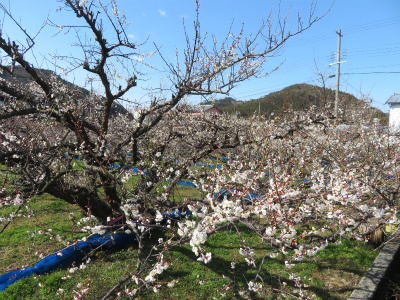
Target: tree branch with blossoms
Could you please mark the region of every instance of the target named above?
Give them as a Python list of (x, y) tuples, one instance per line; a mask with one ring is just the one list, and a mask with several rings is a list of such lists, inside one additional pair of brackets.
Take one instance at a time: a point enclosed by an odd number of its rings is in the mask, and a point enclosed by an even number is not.
[[(126, 19), (113, 0), (107, 5), (102, 2), (65, 0), (63, 9), (76, 18), (77, 24), (58, 26), (58, 30), (67, 33), (76, 29), (76, 43), (83, 51), (82, 57), (58, 56), (69, 61), (71, 70), (81, 69), (92, 79), (97, 79), (103, 90), (100, 95), (70, 84), (52, 72), (44, 72), (28, 60), (21, 45), (0, 33), (0, 51), (15, 68), (8, 68), (11, 73), (23, 72), (31, 79), (23, 85), (9, 77), (0, 79), (0, 91), (6, 105), (0, 105), (0, 162), (14, 179), (13, 183), (4, 181), (0, 195), (2, 205), (16, 205), (16, 213), (1, 218), (2, 233), (34, 195), (48, 193), (70, 204), (78, 205), (86, 215), (78, 227), (95, 234), (113, 229), (103, 224), (115, 221), (119, 231), (137, 235), (136, 266), (132, 268), (132, 276), (121, 279), (103, 298), (115, 297), (124, 292), (130, 297), (151, 290), (158, 292), (165, 271), (172, 266), (166, 259), (177, 246), (187, 245), (193, 262), (209, 266), (216, 255), (207, 243), (212, 236), (222, 231), (239, 237), (232, 244), (232, 249), (246, 270), (256, 270), (243, 295), (252, 296), (278, 290), (266, 287), (262, 271), (268, 258), (281, 257), (285, 259), (285, 272), (307, 256), (314, 256), (332, 243), (345, 239), (366, 239), (366, 235), (359, 231), (361, 224), (375, 230), (373, 219), (380, 219), (380, 224), (397, 222), (396, 208), (398, 200), (398, 139), (391, 134), (381, 135), (377, 126), (371, 125), (370, 131), (354, 126), (345, 133), (338, 128), (338, 121), (325, 112), (295, 112), (289, 109), (274, 118), (257, 117), (241, 118), (225, 114), (216, 118), (209, 115), (196, 115), (185, 102), (189, 96), (227, 94), (241, 82), (269, 74), (265, 66), (269, 58), (277, 53), (288, 39), (306, 30), (320, 19), (314, 17), (315, 6), (311, 7), (307, 25), (299, 18), (296, 32), (287, 31), (289, 18), (279, 19), (277, 26), (273, 25), (271, 14), (254, 35), (245, 37), (245, 25), (235, 35), (232, 28), (222, 40), (201, 31), (199, 2), (196, 2), (196, 18), (191, 32), (185, 27), (186, 49), (176, 52), (176, 63), (171, 63), (155, 42), (155, 53), (161, 56), (170, 82), (167, 88), (153, 88), (157, 92), (148, 107), (129, 113), (117, 101), (137, 86), (141, 75), (135, 68), (126, 71), (122, 58), (136, 66), (138, 57), (154, 55), (140, 52), (140, 45), (129, 42), (126, 33)], [(188, 197), (178, 204), (171, 198), (181, 180), (190, 180), (200, 197)], [(164, 224), (163, 215), (178, 209), (190, 211), (193, 216), (170, 218)], [(225, 160), (215, 168), (203, 163), (208, 155)], [(152, 245), (147, 235), (163, 233), (165, 240)], [(246, 242), (242, 235), (243, 228), (251, 232), (256, 242)], [(348, 111), (348, 120), (362, 119), (358, 113)], [(101, 20), (111, 28), (110, 36)], [(231, 280), (226, 288), (237, 284)], [(163, 286), (176, 284), (175, 280)], [(90, 39), (80, 39), (86, 34)], [(397, 179), (386, 178), (389, 174)], [(262, 250), (255, 249), (262, 244)]]

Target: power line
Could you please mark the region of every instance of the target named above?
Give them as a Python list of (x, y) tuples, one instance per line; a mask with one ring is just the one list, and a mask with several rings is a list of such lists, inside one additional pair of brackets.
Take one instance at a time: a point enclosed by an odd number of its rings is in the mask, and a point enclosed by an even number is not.
[(400, 23), (400, 16), (396, 16), (388, 19), (384, 19), (370, 22), (358, 25), (352, 26), (345, 28), (346, 32), (346, 34), (350, 34), (358, 32), (377, 28), (382, 27), (394, 25), (398, 23)]
[(385, 51), (379, 50), (363, 51), (348, 52), (344, 52), (344, 55), (353, 56), (362, 56), (371, 55), (384, 54), (388, 54), (388, 55), (392, 54), (396, 54), (400, 52), (400, 48), (398, 49), (389, 50)]
[[(346, 48), (341, 51), (341, 54), (344, 55), (361, 54), (359, 55), (368, 54), (375, 54), (375, 52), (389, 51), (390, 52), (396, 51), (400, 50), (400, 43), (391, 43), (389, 44), (383, 44), (384, 47), (374, 48), (368, 48), (368, 50), (357, 48)], [(335, 57), (336, 53), (337, 52), (332, 51), (329, 55), (325, 56), (327, 59)]]
[[(399, 53), (400, 51), (399, 43), (391, 43), (389, 44), (382, 45), (378, 48), (365, 50), (361, 49), (344, 49), (341, 54), (347, 57), (375, 55), (373, 56), (390, 55), (394, 55)], [(371, 27), (380, 27), (389, 26), (400, 23), (400, 16), (399, 16), (388, 19), (378, 20), (354, 26), (348, 27), (346, 31), (350, 33), (354, 33), (367, 30)], [(269, 76), (280, 75), (311, 65), (311, 62), (304, 61), (284, 65), (278, 70), (280, 71)], [(295, 45), (300, 45), (316, 41), (320, 41), (328, 38), (328, 35), (316, 35), (293, 43), (289, 43), (291, 48)], [(400, 72), (394, 71), (377, 71), (375, 72), (358, 72), (360, 73), (352, 72), (342, 73), (342, 75), (358, 75), (381, 74), (396, 74)], [(260, 92), (252, 93), (242, 93), (235, 95), (244, 98), (251, 97), (276, 91), (278, 91), (273, 89), (259, 89)], [(395, 66), (400, 64), (393, 64), (395, 65), (371, 67), (366, 67), (363, 69), (374, 68), (381, 68)], [(319, 58), (318, 60), (323, 60), (330, 59), (332, 55)], [(309, 80), (304, 83), (306, 83), (314, 81), (315, 80)], [(291, 83), (297, 83), (300, 81), (295, 81)], [(396, 46), (389, 48), (386, 46)], [(287, 82), (286, 86), (290, 84)], [(284, 84), (280, 86), (286, 85)]]
[(351, 70), (366, 69), (381, 68), (391, 67), (395, 66), (399, 66), (400, 64), (396, 64), (392, 65), (378, 66), (366, 67), (362, 67), (356, 68), (344, 69), (347, 71)]
[[(272, 86), (276, 88), (261, 89), (257, 89), (261, 91), (259, 92), (250, 94), (242, 93), (236, 94), (235, 96), (231, 96), (234, 97), (235, 99), (242, 98), (246, 98), (261, 95), (265, 95), (278, 91), (282, 90), (282, 87), (286, 87), (294, 84), (298, 84), (299, 82), (299, 80), (295, 80), (295, 81), (288, 82), (278, 85)], [(308, 77), (309, 80), (301, 82), (302, 83), (309, 83), (314, 82), (319, 79), (318, 78), (314, 78)], [(253, 90), (256, 91), (258, 90)]]
[[(370, 30), (376, 28), (384, 27), (394, 25), (400, 23), (400, 16), (396, 16), (388, 19), (383, 19), (356, 25), (342, 28), (345, 32), (346, 30), (346, 34), (351, 34), (356, 33), (362, 31)], [(326, 34), (319, 34), (321, 35), (316, 35), (294, 42), (288, 42), (288, 45), (293, 46), (300, 46), (304, 44), (308, 44), (321, 41), (322, 40), (330, 39), (330, 36)]]
[[(273, 88), (265, 88), (253, 90), (253, 92), (256, 91), (260, 91), (256, 93), (249, 93), (245, 92), (234, 95), (231, 96), (236, 99), (242, 98), (247, 98), (262, 95), (268, 95), (268, 94), (282, 90), (282, 87), (286, 87), (291, 85), (293, 84), (297, 84), (301, 81), (300, 80), (296, 80), (273, 86)], [(393, 71), (388, 72), (371, 72), (349, 73), (341, 73), (341, 75), (358, 75), (379, 74), (396, 74), (400, 73), (400, 71)], [(316, 81), (320, 78), (316, 77), (310, 77), (305, 81), (300, 82), (303, 83), (311, 83)], [(352, 85), (351, 87), (355, 90), (358, 90), (353, 87)], [(347, 84), (351, 84), (349, 83), (347, 82)]]
[(354, 49), (350, 48), (351, 49), (347, 48), (343, 49), (342, 53), (343, 52), (358, 53), (366, 53), (380, 51), (387, 51), (396, 50), (400, 49), (400, 47), (389, 47), (387, 48), (377, 48), (371, 49), (371, 48), (367, 50), (357, 50), (357, 48)]
[(400, 71), (396, 71), (382, 72), (379, 71), (375, 72), (369, 72), (353, 73), (342, 73), (342, 75), (360, 75), (377, 74), (396, 74), (400, 73)]

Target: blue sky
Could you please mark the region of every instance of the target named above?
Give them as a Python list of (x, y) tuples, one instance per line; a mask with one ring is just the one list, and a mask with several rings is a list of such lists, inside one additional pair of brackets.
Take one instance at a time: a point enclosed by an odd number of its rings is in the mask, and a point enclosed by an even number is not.
[[(284, 63), (277, 71), (266, 77), (258, 79), (255, 78), (241, 84), (231, 92), (231, 96), (239, 100), (247, 100), (254, 99), (296, 83), (319, 84), (316, 68), (328, 75), (335, 74), (336, 66), (329, 66), (335, 59), (338, 37), (335, 30), (342, 29), (342, 61), (347, 61), (341, 65), (341, 89), (357, 96), (367, 96), (373, 100), (372, 104), (387, 112), (389, 107), (383, 103), (394, 93), (400, 93), (400, 0), (336, 0), (327, 15), (308, 30), (290, 39), (277, 57), (270, 58), (265, 65), (265, 70), (271, 70)], [(183, 52), (185, 45), (183, 19), (190, 33), (195, 15), (195, 0), (157, 0), (151, 1), (119, 0), (118, 4), (119, 10), (125, 13), (130, 24), (127, 32), (133, 42), (140, 43), (147, 41), (139, 50), (143, 52), (154, 51), (156, 43), (166, 59), (174, 61), (176, 50)], [(215, 35), (219, 39), (225, 38), (232, 24), (233, 35), (239, 32), (244, 23), (244, 35), (255, 34), (272, 9), (272, 17), (277, 21), (279, 1), (202, 0), (200, 4), (200, 20), (203, 32)], [(46, 17), (59, 25), (80, 24), (71, 12), (65, 11), (59, 12), (55, 11), (61, 4), (54, 0), (0, 0), (22, 24), (32, 36), (36, 35)], [(74, 32), (56, 34), (59, 29), (52, 27), (44, 27), (37, 36), (34, 50), (26, 56), (34, 60), (37, 66), (53, 70), (54, 59), (49, 55), (55, 53), (65, 55), (82, 56), (82, 51), (77, 47), (70, 47), (75, 37)], [(148, 88), (159, 86), (161, 79), (164, 84), (168, 85), (164, 64), (158, 55), (144, 60), (157, 68), (152, 70), (144, 66), (138, 66), (139, 70), (146, 74), (139, 76), (138, 86), (128, 95), (129, 100), (144, 103), (148, 98)], [(298, 12), (305, 20), (308, 16), (311, 1), (305, 0), (290, 1), (281, 0), (281, 15), (285, 16), (291, 5), (290, 31), (295, 31)], [(2, 29), (3, 35), (24, 39), (13, 23), (1, 11)], [(81, 85), (85, 85), (85, 72), (78, 69), (67, 79)], [(328, 10), (333, 2), (326, 0), (320, 0), (314, 15), (320, 16)], [(330, 87), (335, 87), (335, 78), (330, 78), (326, 84)]]

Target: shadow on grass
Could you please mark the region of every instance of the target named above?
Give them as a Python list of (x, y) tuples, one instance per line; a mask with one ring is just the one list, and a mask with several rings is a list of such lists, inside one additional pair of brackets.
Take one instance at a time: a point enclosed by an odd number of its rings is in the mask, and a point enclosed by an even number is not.
[[(336, 245), (332, 245), (331, 250), (329, 247), (319, 254), (315, 257), (295, 264), (298, 271), (304, 270), (308, 272), (308, 277), (313, 276), (313, 273), (319, 273), (330, 274), (329, 269), (339, 272), (348, 272), (350, 277), (354, 275), (363, 276), (365, 272), (364, 268), (368, 268), (374, 257), (367, 248), (359, 250), (342, 248)], [(219, 277), (225, 276), (230, 281), (235, 281), (238, 285), (247, 289), (247, 281), (253, 280), (257, 270), (251, 268), (244, 262), (237, 262), (235, 270), (231, 270), (231, 259), (216, 254), (222, 249), (238, 249), (237, 247), (229, 246), (216, 246), (208, 242), (204, 245), (208, 248), (213, 250), (213, 257), (210, 263), (206, 265), (197, 262), (197, 258), (191, 250), (185, 247), (176, 247), (174, 250), (185, 256), (187, 262), (196, 266), (196, 263), (201, 266), (193, 267), (201, 274), (204, 267), (210, 270)], [(272, 289), (281, 289), (281, 284), (284, 280), (289, 288), (293, 289), (297, 289), (295, 281), (289, 280), (285, 268), (284, 259), (277, 259), (267, 258), (260, 274), (264, 280), (264, 283)], [(346, 298), (343, 293), (351, 291), (355, 288), (349, 286), (339, 287), (337, 289), (324, 287), (321, 283), (320, 277), (315, 283), (311, 283), (306, 289), (317, 296), (321, 299), (328, 299), (337, 300)], [(258, 258), (257, 263), (261, 263), (261, 258)]]

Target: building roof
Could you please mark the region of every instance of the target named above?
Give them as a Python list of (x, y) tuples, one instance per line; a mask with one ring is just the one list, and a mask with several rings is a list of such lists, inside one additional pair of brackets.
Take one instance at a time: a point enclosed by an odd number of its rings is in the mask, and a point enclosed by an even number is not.
[(216, 106), (212, 105), (189, 105), (191, 106), (187, 106), (187, 110), (192, 113), (196, 114), (205, 113), (210, 114), (222, 114), (222, 111), (217, 108)]
[(190, 106), (190, 109), (193, 111), (200, 112), (204, 112), (213, 108), (215, 106), (211, 105), (193, 105), (195, 106)]
[(392, 95), (385, 103), (385, 104), (389, 104), (400, 103), (400, 94), (396, 94), (396, 93)]

